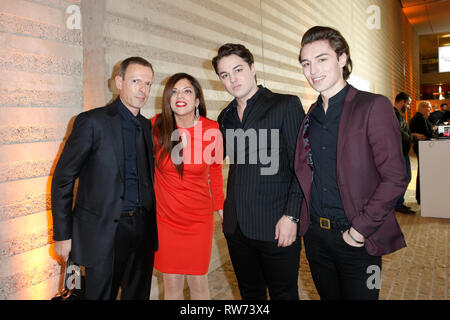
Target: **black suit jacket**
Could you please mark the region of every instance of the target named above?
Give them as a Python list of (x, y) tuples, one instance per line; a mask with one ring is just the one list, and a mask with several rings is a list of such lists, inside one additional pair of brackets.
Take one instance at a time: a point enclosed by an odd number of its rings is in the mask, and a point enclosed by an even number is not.
[[(413, 133), (419, 133), (425, 135), (428, 139), (432, 138), (433, 134), (433, 126), (431, 122), (427, 119), (419, 112), (417, 112), (410, 121), (409, 128), (410, 126), (410, 132)], [(418, 146), (418, 140), (414, 138), (413, 148), (414, 151), (417, 155), (419, 151)]]
[[(88, 267), (95, 265), (104, 260), (113, 250), (116, 230), (120, 217), (124, 192), (124, 153), (121, 122), (121, 118), (118, 110), (120, 98), (117, 98), (114, 102), (107, 106), (84, 112), (77, 116), (71, 133), (65, 145), (53, 175), (51, 190), (54, 240), (61, 240), (72, 239), (72, 246), (71, 257), (75, 262)], [(154, 178), (154, 162), (152, 156), (151, 124), (149, 120), (139, 114), (139, 119), (144, 130), (144, 135), (149, 153), (149, 166), (153, 184)], [(144, 219), (148, 233), (148, 240), (153, 249), (157, 251), (157, 234), (155, 208)], [(79, 177), (76, 201), (73, 207), (74, 183)]]
[[(302, 199), (302, 193), (294, 172), (294, 157), (297, 137), (300, 126), (304, 117), (304, 112), (300, 101), (297, 96), (274, 93), (263, 87), (245, 122), (241, 134), (235, 132), (237, 137), (252, 136), (255, 132), (258, 137), (258, 144), (252, 148), (248, 142), (243, 149), (232, 152), (229, 143), (233, 143), (233, 126), (230, 120), (232, 116), (232, 103), (220, 113), (218, 120), (224, 139), (224, 145), (231, 162), (229, 170), (227, 188), (227, 195), (224, 207), (224, 213), (223, 230), (225, 234), (232, 234), (238, 223), (245, 237), (253, 239), (267, 241), (274, 241), (275, 233), (275, 225), (284, 214), (299, 218)], [(272, 151), (278, 160), (278, 170), (273, 174), (266, 175), (260, 170), (273, 170), (268, 168), (272, 165), (259, 156), (261, 152), (270, 157)], [(271, 139), (272, 132), (278, 132), (278, 138)], [(236, 159), (245, 155), (245, 163)], [(257, 161), (250, 161), (254, 157)]]

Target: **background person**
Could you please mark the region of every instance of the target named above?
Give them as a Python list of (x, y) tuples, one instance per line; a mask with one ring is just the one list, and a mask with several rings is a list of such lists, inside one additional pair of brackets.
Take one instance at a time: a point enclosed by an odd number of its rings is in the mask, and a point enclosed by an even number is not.
[(419, 148), (419, 141), (432, 138), (434, 129), (433, 125), (428, 119), (431, 110), (431, 106), (430, 102), (426, 101), (421, 101), (418, 106), (418, 110), (411, 120), (409, 125), (411, 134), (415, 137), (413, 141), (413, 149), (417, 157), (418, 165), (417, 169), (416, 188), (416, 199), (418, 204), (420, 204), (420, 181)]
[[(401, 133), (402, 141), (402, 147), (403, 155), (405, 160), (407, 179), (407, 183), (409, 184), (411, 177), (411, 165), (410, 163), (409, 152), (413, 138), (410, 132), (409, 127), (405, 119), (404, 115), (407, 109), (410, 109), (411, 102), (411, 98), (407, 93), (401, 92), (395, 97), (394, 111), (396, 116), (399, 123)], [(397, 202), (395, 206), (395, 211), (407, 214), (415, 214), (415, 212), (409, 207), (404, 204), (404, 196), (407, 190), (405, 190), (400, 197)]]
[(442, 119), (446, 110), (447, 110), (448, 105), (445, 103), (444, 103), (440, 105), (440, 111), (435, 105), (434, 111), (430, 114), (428, 119), (431, 124), (434, 125), (442, 124), (443, 123)]
[(450, 110), (448, 109), (448, 105), (447, 103), (443, 103), (442, 105), (441, 103), (441, 110), (443, 111), (443, 115), (442, 115), (440, 124), (444, 124), (447, 123), (447, 125), (450, 121)]

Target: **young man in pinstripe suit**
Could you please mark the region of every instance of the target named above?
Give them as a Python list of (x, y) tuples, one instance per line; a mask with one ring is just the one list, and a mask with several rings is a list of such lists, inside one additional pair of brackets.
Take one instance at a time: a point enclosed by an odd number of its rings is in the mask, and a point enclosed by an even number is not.
[(266, 292), (268, 287), (271, 299), (298, 299), (298, 274), (301, 245), (297, 226), (302, 199), (302, 192), (295, 175), (293, 166), (296, 140), (304, 114), (300, 100), (297, 96), (274, 93), (262, 86), (257, 86), (254, 59), (249, 50), (240, 44), (225, 44), (219, 49), (218, 54), (212, 61), (214, 68), (226, 90), (235, 98), (219, 115), (218, 120), (223, 135), (226, 154), (230, 160), (226, 199), (224, 208), (223, 229), (227, 242), (231, 259), (237, 278), (242, 298), (246, 300), (267, 300)]

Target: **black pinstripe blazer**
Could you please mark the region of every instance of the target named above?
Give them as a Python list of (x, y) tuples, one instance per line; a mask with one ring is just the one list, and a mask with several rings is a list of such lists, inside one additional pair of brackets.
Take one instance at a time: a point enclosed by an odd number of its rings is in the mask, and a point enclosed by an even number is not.
[(223, 230), (225, 234), (232, 234), (238, 224), (246, 237), (253, 239), (267, 241), (275, 241), (275, 226), (279, 219), (285, 214), (299, 218), (303, 195), (294, 172), (294, 158), (297, 136), (305, 114), (302, 107), (300, 100), (297, 96), (274, 93), (262, 86), (261, 91), (241, 130), (235, 130), (232, 118), (233, 102), (220, 113), (218, 120), (224, 140), (225, 154), (230, 158), (230, 164), (227, 187), (227, 193), (224, 210)]

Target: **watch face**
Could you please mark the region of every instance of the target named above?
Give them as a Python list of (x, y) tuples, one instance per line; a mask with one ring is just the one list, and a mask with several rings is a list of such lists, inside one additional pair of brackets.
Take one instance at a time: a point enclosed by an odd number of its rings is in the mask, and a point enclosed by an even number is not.
[(299, 219), (297, 218), (295, 218), (291, 216), (285, 215), (287, 218), (293, 222), (298, 223), (299, 221)]

